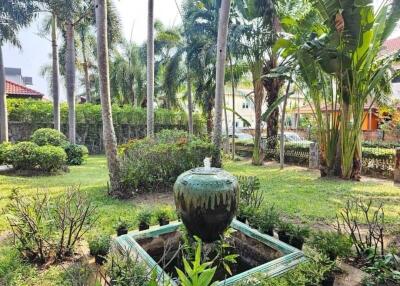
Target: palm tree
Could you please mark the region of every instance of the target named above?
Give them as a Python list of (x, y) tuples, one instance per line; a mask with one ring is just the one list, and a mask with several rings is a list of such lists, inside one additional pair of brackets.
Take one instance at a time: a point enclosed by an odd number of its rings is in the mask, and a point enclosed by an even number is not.
[(5, 78), (4, 65), (2, 51), (2, 45), (8, 42), (15, 46), (20, 47), (20, 44), (17, 37), (18, 30), (29, 25), (39, 9), (37, 0), (17, 0), (11, 1), (7, 0), (1, 2), (0, 9), (0, 142), (8, 142), (8, 127), (7, 106), (5, 90)]
[(273, 45), (270, 29), (271, 25), (271, 15), (273, 11), (273, 3), (270, 1), (261, 2), (256, 0), (238, 0), (236, 4), (233, 33), (233, 38), (238, 39), (234, 44), (237, 46), (233, 47), (246, 57), (252, 76), (254, 92), (255, 120), (255, 136), (252, 163), (256, 165), (262, 164), (263, 158), (261, 151), (261, 125), (262, 105), (264, 101), (264, 89), (262, 79), (264, 59), (266, 50)]
[(147, 41), (147, 137), (154, 137), (154, 105), (153, 107), (154, 99), (154, 0), (148, 0), (148, 25), (147, 29), (148, 34)]
[(100, 95), (102, 110), (103, 132), (103, 138), (108, 165), (110, 179), (111, 193), (112, 195), (120, 197), (124, 195), (121, 188), (119, 172), (120, 174), (120, 164), (117, 152), (117, 142), (113, 124), (111, 103), (109, 75), (108, 52), (107, 21), (107, 9), (106, 0), (96, 0), (96, 15), (98, 58), (98, 62), (100, 81)]
[(52, 16), (51, 35), (52, 49), (52, 82), (51, 86), (53, 102), (53, 113), (54, 129), (61, 131), (60, 109), (59, 94), (59, 60), (58, 56), (57, 33), (57, 15), (53, 11)]
[[(221, 150), (222, 132), (222, 115), (224, 94), (225, 74), (225, 65), (227, 45), (227, 40), (229, 19), (230, 5), (230, 0), (222, 0), (221, 4), (218, 27), (217, 48), (216, 75), (215, 105), (215, 114), (213, 138), (213, 142), (217, 149), (217, 150)], [(215, 166), (220, 167), (221, 163), (220, 152), (217, 152), (213, 162)]]

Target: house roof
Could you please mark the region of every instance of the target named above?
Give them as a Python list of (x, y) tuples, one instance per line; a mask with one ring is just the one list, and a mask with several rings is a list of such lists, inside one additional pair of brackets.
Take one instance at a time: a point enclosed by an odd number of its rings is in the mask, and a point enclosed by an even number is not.
[(395, 53), (399, 51), (400, 49), (400, 37), (395, 38), (391, 39), (390, 39), (384, 42), (381, 53), (385, 55), (390, 55)]
[[(297, 108), (292, 111), (291, 113), (295, 113), (299, 112), (301, 114), (313, 114), (315, 111), (314, 105), (312, 108), (309, 104), (306, 105), (299, 108), (301, 109), (297, 110)], [(325, 106), (321, 106), (321, 111), (330, 113), (334, 112), (334, 108), (333, 109), (330, 105), (326, 108)], [(370, 102), (364, 105), (364, 111), (368, 111), (370, 108), (370, 106), (372, 111), (373, 111), (377, 109), (377, 108), (374, 104), (371, 108)], [(340, 110), (340, 106), (335, 107), (336, 111), (336, 112)]]
[(43, 94), (39, 92), (27, 87), (14, 82), (9, 80), (6, 80), (6, 91), (7, 96), (12, 97), (21, 97), (25, 98), (29, 97), (32, 98), (41, 99), (43, 98)]

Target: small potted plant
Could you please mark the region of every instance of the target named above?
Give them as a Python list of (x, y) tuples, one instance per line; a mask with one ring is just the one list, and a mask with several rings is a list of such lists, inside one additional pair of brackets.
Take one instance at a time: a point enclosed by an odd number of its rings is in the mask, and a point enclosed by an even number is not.
[(138, 215), (138, 225), (139, 231), (143, 231), (144, 230), (149, 229), (152, 215), (150, 211), (146, 209), (145, 209), (141, 211), (140, 211)]
[(165, 208), (161, 208), (163, 209), (159, 209), (156, 213), (155, 216), (157, 220), (158, 221), (160, 226), (168, 225), (170, 217), (168, 212)]
[(279, 224), (278, 234), (279, 240), (288, 244), (290, 243), (290, 233), (292, 228), (294, 227), (293, 224), (281, 221)]
[(262, 232), (268, 235), (273, 236), (275, 227), (279, 221), (279, 214), (277, 210), (276, 210), (274, 206), (265, 209), (260, 212), (258, 222), (258, 226), (261, 232)]
[(307, 227), (300, 226), (296, 225), (289, 230), (289, 234), (290, 238), (289, 240), (289, 244), (296, 248), (301, 250), (303, 246), (305, 239), (309, 237), (310, 229)]
[(239, 206), (239, 212), (238, 210), (237, 220), (238, 220), (244, 223), (249, 223), (252, 227), (252, 225), (256, 224), (256, 212), (253, 208), (249, 206), (245, 206), (242, 204), (240, 205)]
[(352, 243), (349, 237), (343, 234), (337, 232), (329, 231), (325, 232), (323, 231), (318, 231), (312, 235), (310, 240), (309, 245), (320, 252), (326, 255), (331, 261), (335, 261), (339, 257), (348, 257), (351, 253), (352, 247)]
[(128, 223), (126, 220), (119, 218), (116, 224), (115, 223), (115, 228), (117, 232), (117, 236), (120, 236), (128, 233), (129, 224)]
[(110, 247), (111, 243), (111, 237), (107, 235), (101, 235), (96, 237), (89, 241), (89, 246), (90, 254), (95, 257), (95, 263), (99, 265), (103, 265), (106, 261), (106, 257), (109, 252)]

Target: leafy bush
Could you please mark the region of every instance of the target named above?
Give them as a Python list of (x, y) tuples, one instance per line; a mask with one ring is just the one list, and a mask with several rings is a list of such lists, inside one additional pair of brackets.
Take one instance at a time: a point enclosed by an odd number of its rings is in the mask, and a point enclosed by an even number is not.
[(53, 172), (58, 171), (63, 169), (66, 164), (67, 157), (65, 152), (62, 147), (50, 146), (39, 146), (32, 142), (21, 142), (9, 148), (7, 161), (12, 164), (15, 169), (20, 170), (28, 170), (32, 171), (35, 170), (43, 172)]
[(394, 254), (390, 253), (378, 258), (373, 262), (371, 266), (367, 267), (364, 270), (371, 275), (363, 281), (363, 285), (369, 286), (382, 285), (388, 286), (393, 285), (400, 285), (400, 258)]
[(43, 128), (36, 130), (31, 137), (31, 141), (40, 146), (48, 145), (57, 146), (62, 146), (66, 144), (67, 140), (66, 136), (62, 133), (54, 129), (48, 128)]
[[(172, 131), (162, 131), (154, 140), (150, 139), (134, 140), (122, 147), (119, 151), (122, 163), (121, 172), (122, 183), (129, 189), (137, 191), (149, 191), (170, 190), (178, 177), (181, 173), (195, 167), (201, 166), (205, 157), (212, 157), (216, 150), (214, 145), (194, 137), (188, 140), (187, 135), (185, 137), (177, 136), (176, 142), (171, 139), (170, 143), (161, 143), (168, 141), (166, 138), (172, 138), (172, 136), (165, 136), (163, 135)], [(178, 130), (177, 134), (182, 134)]]
[(10, 151), (12, 146), (11, 143), (5, 142), (7, 143), (4, 143), (0, 144), (0, 165), (11, 163), (9, 161), (9, 151)]
[(94, 256), (96, 255), (99, 256), (106, 256), (109, 252), (111, 244), (111, 237), (108, 235), (99, 235), (89, 240), (89, 246), (90, 254)]
[(273, 235), (273, 231), (278, 224), (279, 222), (279, 213), (276, 209), (275, 206), (271, 206), (260, 211), (257, 217), (257, 225), (259, 229), (263, 232), (267, 234)]
[(151, 211), (147, 209), (144, 209), (139, 212), (137, 217), (138, 221), (139, 224), (143, 224), (150, 225), (151, 221), (152, 215)]
[(66, 165), (66, 161), (67, 157), (65, 151), (60, 147), (53, 146), (47, 145), (49, 146), (40, 146), (36, 148), (36, 160), (40, 171), (49, 172), (53, 172), (57, 171), (62, 170), (65, 165)]
[(348, 236), (335, 232), (330, 232), (318, 231), (312, 235), (309, 244), (318, 251), (326, 255), (329, 259), (334, 260), (338, 257), (346, 257), (351, 255), (352, 242)]
[(79, 165), (83, 164), (86, 159), (87, 159), (89, 152), (86, 146), (82, 145), (74, 144), (68, 144), (64, 146), (64, 149), (67, 155), (67, 164), (70, 165)]

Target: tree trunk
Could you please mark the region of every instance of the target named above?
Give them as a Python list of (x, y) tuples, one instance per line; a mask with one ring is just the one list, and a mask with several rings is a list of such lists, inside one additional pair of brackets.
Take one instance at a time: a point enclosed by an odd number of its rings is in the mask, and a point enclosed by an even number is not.
[(225, 127), (226, 139), (224, 143), (224, 152), (228, 154), (229, 152), (229, 131), (228, 122), (226, 106), (226, 100), (225, 93), (223, 97), (224, 113), (224, 119)]
[(291, 80), (289, 80), (287, 88), (282, 111), (281, 121), (281, 125), (280, 144), (280, 169), (283, 169), (284, 167), (284, 151), (285, 153), (284, 144), (284, 136), (285, 118), (287, 102), (291, 84)]
[(193, 135), (193, 105), (192, 100), (191, 79), (190, 70), (189, 61), (187, 61), (187, 83), (188, 101), (188, 123), (189, 135)]
[(252, 161), (252, 165), (262, 165), (263, 159), (263, 155), (261, 151), (261, 145), (260, 147), (261, 139), (261, 122), (262, 104), (264, 100), (264, 88), (261, 79), (262, 63), (258, 61), (253, 69), (252, 73), (253, 79), (254, 94), (255, 116), (255, 132), (254, 145)]
[(154, 0), (148, 0), (148, 23), (147, 53), (147, 137), (154, 137), (154, 108), (153, 104), (154, 98)]
[[(267, 138), (268, 136), (267, 144), (268, 144), (267, 148), (270, 150), (275, 150), (278, 140), (279, 115), (279, 109), (275, 109), (268, 118), (267, 123)], [(267, 103), (269, 107), (277, 100), (279, 95), (279, 91), (282, 85), (282, 80), (277, 78), (267, 78), (263, 80), (263, 84), (267, 92)], [(269, 61), (268, 61), (264, 67), (263, 74), (270, 74), (271, 70), (277, 67), (277, 58), (273, 55)]]
[(58, 56), (57, 35), (57, 17), (55, 13), (53, 13), (52, 18), (52, 75), (52, 86), (53, 108), (53, 115), (54, 129), (61, 131), (60, 122), (60, 113), (59, 90), (59, 60)]
[(206, 124), (207, 134), (210, 139), (211, 137), (213, 126), (213, 122), (212, 105), (210, 104), (208, 104), (207, 109), (207, 115)]
[(96, 5), (97, 44), (98, 63), (100, 82), (100, 97), (102, 109), (103, 133), (103, 139), (108, 166), (110, 179), (111, 191), (110, 193), (115, 196), (122, 197), (126, 195), (126, 194), (121, 187), (120, 180), (120, 164), (117, 152), (117, 142), (113, 125), (111, 102), (110, 92), (109, 73), (108, 50), (107, 27), (107, 9), (106, 0), (97, 0)]
[(86, 49), (86, 42), (83, 36), (81, 36), (82, 51), (83, 59), (84, 78), (85, 82), (85, 86), (86, 102), (90, 103), (91, 101), (91, 90), (89, 74), (89, 65), (87, 60)]
[(229, 59), (231, 76), (232, 90), (232, 160), (236, 159), (235, 158), (235, 133), (236, 129), (235, 114), (235, 82), (233, 69), (232, 58), (230, 54), (229, 55)]
[(67, 95), (68, 107), (68, 114), (69, 140), (72, 144), (76, 144), (76, 124), (75, 103), (76, 105), (74, 90), (75, 92), (75, 54), (74, 31), (74, 26), (71, 20), (68, 20), (66, 27), (66, 68), (65, 66), (66, 74)]
[[(215, 114), (213, 138), (213, 142), (217, 149), (217, 150), (221, 150), (222, 132), (222, 113), (224, 93), (225, 64), (226, 57), (227, 41), (229, 19), (230, 5), (230, 0), (222, 0), (219, 15), (217, 46), (216, 78), (215, 108)], [(221, 166), (221, 157), (220, 152), (216, 152), (216, 156), (213, 159), (214, 166), (219, 167)]]
[(5, 89), (5, 74), (4, 67), (2, 50), (2, 46), (0, 44), (0, 143), (4, 142), (8, 142), (8, 122), (7, 105)]

